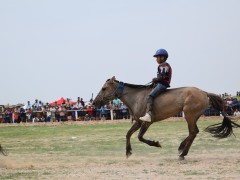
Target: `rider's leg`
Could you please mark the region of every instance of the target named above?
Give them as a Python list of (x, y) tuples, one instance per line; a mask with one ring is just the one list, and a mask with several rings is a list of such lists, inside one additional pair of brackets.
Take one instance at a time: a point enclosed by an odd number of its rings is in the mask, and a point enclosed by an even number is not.
[(166, 90), (167, 87), (165, 85), (158, 83), (154, 89), (152, 90), (148, 96), (147, 101), (147, 105), (146, 112), (145, 116), (141, 117), (140, 116), (140, 120), (147, 122), (151, 122), (151, 120), (153, 109), (153, 102), (156, 97), (162, 92)]
[(154, 97), (149, 94), (147, 100), (147, 104), (146, 113), (148, 113), (151, 117), (152, 115), (153, 105), (153, 101), (155, 97)]

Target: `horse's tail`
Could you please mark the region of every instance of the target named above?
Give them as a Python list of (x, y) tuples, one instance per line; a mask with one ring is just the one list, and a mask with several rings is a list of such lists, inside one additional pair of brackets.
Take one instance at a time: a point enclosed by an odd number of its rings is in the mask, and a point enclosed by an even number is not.
[(221, 97), (215, 94), (211, 93), (207, 93), (212, 107), (216, 110), (220, 112), (223, 116), (224, 118), (222, 123), (220, 123), (208, 126), (205, 130), (205, 131), (210, 133), (213, 134), (214, 137), (221, 138), (225, 138), (229, 136), (233, 133), (233, 128), (237, 128), (240, 127), (240, 125), (232, 121), (227, 115), (224, 111), (224, 105), (223, 101)]

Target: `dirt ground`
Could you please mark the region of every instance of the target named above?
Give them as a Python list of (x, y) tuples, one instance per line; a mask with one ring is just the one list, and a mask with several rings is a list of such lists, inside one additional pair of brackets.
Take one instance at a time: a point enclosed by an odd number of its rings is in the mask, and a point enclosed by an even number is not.
[[(27, 163), (26, 161), (26, 157), (23, 158), (21, 163), (21, 157), (1, 157), (0, 174), (4, 175), (5, 173), (12, 174), (9, 179), (31, 179), (32, 176), (37, 174), (38, 179), (236, 179), (236, 180), (240, 178), (239, 160), (239, 156), (238, 152), (231, 152), (231, 154), (224, 152), (218, 152), (218, 157), (211, 154), (192, 155), (192, 157), (183, 161), (179, 161), (174, 157), (159, 157), (152, 159), (140, 157), (132, 157), (128, 160), (123, 158), (107, 157), (103, 159), (95, 159), (89, 158), (76, 161), (73, 157), (61, 157), (61, 161), (65, 161), (61, 166), (56, 162), (51, 162), (51, 158), (55, 159), (57, 157), (34, 157), (34, 161), (30, 156)], [(18, 159), (17, 161), (13, 159)]]
[[(128, 179), (176, 179), (240, 179), (240, 150), (233, 149), (229, 148), (227, 151), (220, 148), (220, 149), (212, 151), (207, 149), (203, 150), (201, 153), (191, 152), (191, 155), (187, 156), (185, 161), (179, 161), (176, 154), (166, 157), (161, 156), (161, 150), (155, 155), (153, 154), (149, 157), (146, 155), (133, 154), (129, 159), (126, 159), (124, 153), (120, 156), (92, 157), (85, 157), (81, 159), (73, 154), (64, 154), (60, 157), (54, 154), (46, 154), (45, 157), (37, 155), (33, 157), (27, 155), (21, 156), (15, 154), (10, 156), (0, 156), (0, 179), (21, 179), (48, 179)], [(122, 121), (118, 121), (80, 122), (73, 122), (76, 123), (80, 123), (83, 125), (87, 125), (99, 123), (119, 123), (126, 122), (126, 120)], [(43, 125), (48, 126), (57, 126), (62, 124), (56, 123), (51, 123), (47, 124), (27, 124), (29, 126)], [(169, 121), (182, 120), (178, 118), (173, 118)], [(12, 126), (10, 125), (0, 125), (3, 126)], [(26, 124), (22, 124), (20, 125), (25, 126)]]

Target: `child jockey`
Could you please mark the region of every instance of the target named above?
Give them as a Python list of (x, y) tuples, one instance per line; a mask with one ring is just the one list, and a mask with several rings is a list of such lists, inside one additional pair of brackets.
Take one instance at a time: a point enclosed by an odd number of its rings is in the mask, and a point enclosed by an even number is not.
[(153, 106), (153, 102), (156, 97), (162, 92), (165, 91), (169, 86), (170, 88), (170, 83), (172, 74), (172, 70), (171, 67), (166, 61), (168, 57), (168, 52), (164, 49), (158, 49), (153, 57), (155, 57), (158, 64), (159, 64), (158, 68), (157, 77), (152, 79), (152, 83), (156, 84), (155, 85), (154, 88), (150, 93), (148, 96), (147, 101), (147, 105), (146, 112), (145, 116), (141, 117), (140, 116), (140, 120), (147, 122), (151, 122)]

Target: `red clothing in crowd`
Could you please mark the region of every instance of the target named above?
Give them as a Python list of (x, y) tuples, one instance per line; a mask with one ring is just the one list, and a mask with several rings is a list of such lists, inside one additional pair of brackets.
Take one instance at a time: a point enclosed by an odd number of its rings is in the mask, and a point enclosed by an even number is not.
[(14, 113), (14, 120), (17, 120), (19, 116), (18, 113)]
[(87, 107), (86, 110), (86, 114), (91, 115), (93, 114), (93, 108), (91, 107)]

